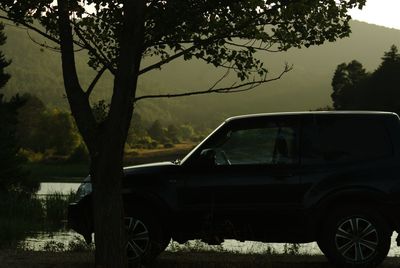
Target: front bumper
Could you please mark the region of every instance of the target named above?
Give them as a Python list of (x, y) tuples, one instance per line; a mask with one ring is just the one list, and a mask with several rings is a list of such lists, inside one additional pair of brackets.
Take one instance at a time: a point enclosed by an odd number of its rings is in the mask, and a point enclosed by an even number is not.
[(68, 228), (72, 229), (78, 233), (82, 235), (87, 243), (92, 243), (92, 233), (94, 232), (93, 225), (93, 216), (90, 203), (90, 199), (83, 199), (76, 203), (71, 203), (68, 207)]

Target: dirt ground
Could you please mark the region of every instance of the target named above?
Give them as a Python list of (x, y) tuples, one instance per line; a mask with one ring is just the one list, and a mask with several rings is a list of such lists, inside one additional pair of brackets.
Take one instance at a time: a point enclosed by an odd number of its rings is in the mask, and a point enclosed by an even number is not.
[[(229, 253), (189, 253), (181, 252), (177, 253), (165, 252), (158, 257), (154, 264), (148, 267), (155, 268), (245, 268), (261, 267), (276, 268), (333, 268), (323, 256), (308, 256), (300, 255), (296, 256), (286, 255), (241, 255)], [(92, 252), (42, 252), (24, 251), (2, 250), (0, 253), (0, 268), (53, 268), (70, 267), (79, 268), (94, 267), (94, 258)], [(400, 267), (400, 258), (396, 257), (388, 257), (380, 268), (396, 268)]]

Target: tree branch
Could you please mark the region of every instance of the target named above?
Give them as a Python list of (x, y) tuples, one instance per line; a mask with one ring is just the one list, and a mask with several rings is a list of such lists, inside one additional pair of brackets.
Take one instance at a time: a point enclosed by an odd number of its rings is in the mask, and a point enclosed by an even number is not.
[(191, 51), (195, 49), (197, 47), (194, 45), (190, 47), (190, 48), (182, 50), (182, 51), (177, 53), (172, 56), (158, 62), (154, 64), (144, 68), (143, 69), (139, 71), (139, 75), (145, 73), (154, 69), (160, 68), (161, 66), (170, 62), (178, 58)]
[[(60, 47), (54, 47), (41, 42), (37, 41), (33, 38), (29, 32), (29, 29), (25, 28), (27, 34), (30, 40), (34, 43), (39, 46), (50, 50), (54, 52), (61, 52), (61, 51)], [(74, 52), (78, 52), (83, 50), (85, 48), (77, 48), (79, 49), (75, 49)]]
[(70, 24), (68, 8), (68, 0), (58, 0), (58, 4), (59, 8), (58, 13), (59, 17), (58, 24), (60, 36), (60, 42), (62, 66), (65, 90), (66, 92), (72, 113), (75, 119), (80, 132), (81, 133), (90, 152), (93, 153), (96, 151), (96, 138), (97, 124), (91, 109), (88, 99), (79, 82), (75, 63), (74, 50), (74, 42), (72, 34), (72, 28)]
[[(56, 38), (37, 28), (27, 23), (22, 21), (18, 21), (17, 23), (22, 25), (29, 29), (34, 31), (38, 33), (44, 37), (58, 44), (60, 44), (60, 40), (59, 40)], [(15, 21), (10, 18), (6, 16), (0, 15), (0, 18), (3, 19), (10, 21), (14, 23)], [(5, 10), (1, 9), (2, 11), (6, 12)]]
[(236, 93), (250, 90), (264, 83), (275, 81), (280, 79), (283, 75), (287, 73), (293, 69), (292, 65), (290, 66), (286, 63), (284, 70), (277, 76), (273, 78), (269, 79), (265, 79), (259, 80), (243, 83), (238, 85), (234, 84), (229, 87), (214, 88), (216, 84), (220, 83), (221, 80), (227, 76), (226, 72), (223, 76), (223, 78), (218, 80), (213, 86), (206, 90), (193, 91), (189, 92), (179, 93), (164, 94), (146, 95), (135, 98), (134, 102), (145, 99), (164, 98), (170, 98), (197, 95), (213, 93)]
[(258, 46), (254, 46), (254, 41), (251, 45), (243, 44), (239, 44), (228, 41), (225, 41), (226, 44), (237, 47), (246, 48), (252, 48), (261, 51), (271, 52), (274, 53), (278, 52), (282, 52), (284, 50), (278, 49), (279, 50), (274, 50), (268, 49), (272, 46), (268, 45), (264, 46), (266, 47)]
[(103, 66), (97, 74), (89, 86), (85, 93), (88, 98), (91, 94), (95, 86), (107, 68), (106, 66)]
[(83, 35), (80, 28), (75, 24), (74, 23), (74, 28), (76, 33), (79, 38), (84, 44), (87, 49), (92, 53), (97, 56), (97, 57), (108, 70), (114, 75), (116, 74), (116, 70), (112, 67), (112, 64), (110, 60), (108, 59), (107, 58), (101, 50), (96, 47), (91, 46), (90, 44)]
[[(197, 40), (198, 43), (185, 50), (184, 50), (164, 60), (158, 62), (139, 71), (139, 75), (155, 69), (159, 68), (163, 65), (170, 62), (203, 45), (206, 45), (219, 40), (229, 38), (229, 39), (236, 38), (241, 38), (242, 36), (236, 34), (232, 34), (229, 29), (226, 32), (218, 35), (211, 36), (203, 40)], [(268, 10), (258, 13), (253, 19), (249, 19), (246, 24), (244, 23), (238, 28), (242, 30), (244, 29), (253, 23), (254, 19), (258, 18), (274, 10), (278, 10), (281, 5), (275, 5)], [(180, 44), (189, 43), (193, 43), (195, 40), (183, 40), (178, 42)], [(165, 42), (158, 42), (160, 43), (153, 44), (145, 47), (150, 47), (163, 44), (168, 44), (168, 42), (164, 43)], [(231, 43), (231, 45), (235, 45), (239, 47), (250, 48), (247, 46)], [(270, 50), (258, 48), (256, 49), (268, 51)], [(279, 52), (277, 51), (269, 51), (272, 52)]]

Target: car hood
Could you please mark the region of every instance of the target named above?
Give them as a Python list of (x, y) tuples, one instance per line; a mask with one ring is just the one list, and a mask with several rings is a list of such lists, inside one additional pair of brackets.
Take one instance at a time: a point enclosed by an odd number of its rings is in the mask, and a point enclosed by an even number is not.
[(150, 174), (164, 173), (169, 171), (176, 170), (176, 168), (180, 166), (171, 162), (156, 162), (158, 163), (153, 163), (137, 165), (132, 166), (124, 167), (124, 171), (125, 175)]

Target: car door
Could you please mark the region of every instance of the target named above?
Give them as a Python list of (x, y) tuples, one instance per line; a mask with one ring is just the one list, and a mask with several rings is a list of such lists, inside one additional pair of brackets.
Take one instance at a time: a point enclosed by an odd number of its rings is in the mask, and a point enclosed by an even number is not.
[(204, 152), (211, 149), (214, 153), (214, 163), (210, 165), (193, 165), (186, 174), (184, 190), (182, 200), (185, 210), (201, 215), (209, 214), (214, 220), (264, 224), (279, 226), (283, 219), (283, 215), (292, 213), (297, 210), (301, 199), (298, 192), (299, 183), (298, 166), (298, 133), (299, 125), (296, 119), (276, 117), (265, 117), (251, 120), (239, 120), (230, 124), (223, 130), (218, 139), (200, 149)]

